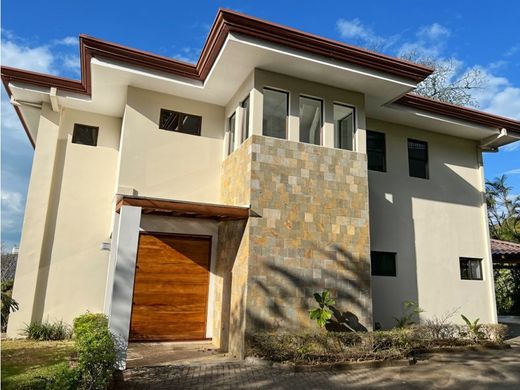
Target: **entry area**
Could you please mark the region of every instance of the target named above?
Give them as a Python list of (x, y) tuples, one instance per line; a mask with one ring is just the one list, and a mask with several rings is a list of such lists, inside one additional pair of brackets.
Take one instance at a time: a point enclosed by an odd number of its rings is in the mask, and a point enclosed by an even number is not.
[(155, 233), (141, 233), (139, 237), (129, 339), (131, 341), (182, 341), (206, 339), (206, 328), (210, 271), (211, 245), (211, 237), (207, 236)]

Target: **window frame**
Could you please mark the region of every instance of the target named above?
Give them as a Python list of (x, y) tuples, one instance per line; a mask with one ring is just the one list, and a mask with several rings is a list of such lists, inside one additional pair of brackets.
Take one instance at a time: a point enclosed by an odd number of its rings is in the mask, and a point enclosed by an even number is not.
[[(262, 98), (263, 96), (262, 103), (262, 136), (288, 140), (288, 135), (289, 131), (288, 127), (290, 112), (290, 91), (285, 90), (268, 86), (264, 86), (262, 90)], [(265, 90), (269, 90), (275, 92), (282, 93), (286, 95), (286, 104), (285, 127), (285, 134), (284, 138), (273, 137), (273, 136), (264, 134), (264, 128), (263, 124), (265, 112), (264, 108), (265, 104), (264, 99), (265, 101)]]
[[(251, 110), (250, 99), (250, 94), (248, 94), (240, 103), (239, 105), (242, 109), (242, 113), (241, 134), (240, 133), (241, 140), (241, 145), (249, 136), (249, 126)], [(245, 106), (246, 102), (248, 105), (246, 110)]]
[[(236, 121), (236, 111), (234, 111), (228, 118), (227, 122), (228, 124), (228, 130), (229, 134), (228, 141), (228, 148), (227, 153), (228, 157), (234, 150)], [(233, 126), (230, 125), (233, 120)]]
[[(298, 116), (299, 120), (298, 137), (299, 142), (304, 143), (311, 145), (322, 146), (323, 144), (323, 138), (324, 116), (324, 99), (303, 94), (298, 95), (298, 111), (299, 109)], [(302, 98), (305, 99), (316, 101), (320, 102), (320, 119), (319, 140), (319, 144), (312, 143), (310, 142), (306, 142), (301, 140), (301, 119), (300, 104)]]
[[(407, 138), (407, 147), (408, 159), (409, 177), (417, 178), (427, 180), (429, 180), (430, 177), (429, 172), (429, 149), (428, 142), (411, 138)], [(420, 160), (416, 158), (411, 158), (410, 153), (410, 144), (411, 142), (420, 144), (424, 144), (426, 146), (425, 151), (426, 151), (425, 170), (425, 177), (421, 176), (412, 175), (411, 168), (411, 162), (414, 161), (418, 161), (423, 162), (423, 160)]]
[[(397, 258), (397, 252), (383, 251), (379, 251), (371, 250), (370, 254), (371, 266), (371, 276), (392, 277), (397, 277), (398, 275)], [(394, 273), (392, 274), (376, 274), (374, 268), (374, 256), (375, 254), (392, 255), (393, 257), (393, 267)]]
[[(357, 151), (357, 142), (356, 138), (358, 125), (357, 124), (357, 107), (353, 105), (336, 101), (332, 101), (332, 111), (334, 116), (334, 106), (336, 105), (346, 107), (352, 109), (353, 122), (352, 145), (352, 151)], [(336, 141), (335, 122), (333, 118), (334, 125), (333, 123), (334, 137), (334, 148), (344, 150), (350, 150), (341, 148), (338, 146), (336, 146)], [(337, 141), (340, 141), (339, 137)]]
[[(71, 142), (72, 143), (79, 145), (89, 146), (93, 147), (97, 147), (99, 134), (99, 126), (85, 125), (87, 124), (78, 123), (74, 123), (72, 135)], [(76, 130), (78, 126), (80, 126), (93, 129), (95, 131), (94, 136), (94, 144), (89, 144), (77, 142), (76, 134)]]
[[(191, 114), (180, 111), (173, 110), (165, 108), (161, 108), (160, 110), (159, 121), (158, 126), (160, 130), (170, 131), (172, 132), (186, 134), (186, 135), (201, 136), (202, 130), (202, 123), (203, 117), (200, 115)], [(161, 119), (163, 111), (165, 111), (175, 113), (180, 115), (189, 116), (193, 117), (200, 118), (200, 126), (197, 132), (198, 133), (187, 132), (180, 130), (182, 129), (177, 130), (161, 127)], [(179, 122), (181, 122), (181, 118), (179, 118)]]
[[(366, 133), (366, 141), (367, 147), (366, 151), (367, 155), (367, 169), (371, 171), (377, 172), (381, 172), (386, 173), (387, 171), (387, 158), (386, 160), (387, 154), (386, 137), (386, 133), (380, 131), (368, 130), (367, 128)], [(369, 153), (368, 138), (370, 133), (380, 135), (382, 134), (384, 147), (383, 148), (383, 166), (381, 170), (380, 169), (376, 169), (370, 168), (369, 161)]]
[[(483, 259), (481, 258), (463, 257), (459, 257), (459, 270), (460, 278), (461, 280), (476, 281), (480, 281), (484, 280), (483, 276), (483, 269), (482, 265)], [(478, 263), (479, 273), (480, 273), (480, 277), (473, 277), (475, 276), (470, 274), (472, 269), (469, 265), (470, 262), (474, 262)], [(468, 273), (468, 277), (463, 277), (462, 263), (463, 261), (467, 261), (468, 263), (468, 268), (467, 266)]]

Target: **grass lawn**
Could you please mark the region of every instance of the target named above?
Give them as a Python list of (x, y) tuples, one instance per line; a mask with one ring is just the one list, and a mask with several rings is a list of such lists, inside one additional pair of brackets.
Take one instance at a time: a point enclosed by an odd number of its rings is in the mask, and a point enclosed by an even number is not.
[(73, 354), (73, 341), (41, 341), (19, 340), (5, 340), (1, 342), (1, 381), (2, 389), (32, 389), (41, 387), (42, 381), (38, 378), (47, 377), (53, 374), (62, 363), (67, 362), (68, 358)]

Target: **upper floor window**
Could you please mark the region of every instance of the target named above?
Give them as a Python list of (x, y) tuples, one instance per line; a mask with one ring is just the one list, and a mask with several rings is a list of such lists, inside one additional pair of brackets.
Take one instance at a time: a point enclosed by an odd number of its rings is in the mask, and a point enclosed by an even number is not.
[(287, 126), (288, 104), (288, 93), (280, 91), (264, 88), (263, 93), (263, 135), (268, 136), (285, 139), (287, 138)]
[(93, 146), (97, 146), (97, 141), (99, 129), (98, 127), (91, 126), (80, 124), (75, 124), (73, 130), (72, 143)]
[(409, 176), (414, 177), (428, 179), (429, 176), (428, 171), (428, 146), (426, 142), (410, 139), (408, 139), (408, 150), (409, 172)]
[(375, 276), (396, 276), (396, 253), (391, 252), (387, 252), (371, 251), (371, 274)]
[(228, 120), (228, 130), (229, 134), (228, 145), (228, 154), (232, 153), (234, 149), (235, 133), (235, 120), (236, 116), (234, 112), (233, 114)]
[(385, 134), (383, 133), (371, 131), (367, 131), (367, 149), (368, 169), (376, 171), (386, 172), (386, 155), (385, 138)]
[(241, 103), (241, 106), (243, 110), (243, 116), (241, 134), (241, 143), (243, 142), (247, 139), (249, 135), (250, 105), (250, 100), (248, 95), (245, 100)]
[(321, 143), (322, 115), (322, 106), (323, 104), (321, 100), (302, 96), (299, 102), (300, 119), (299, 134), (300, 142), (311, 143), (311, 144), (320, 145)]
[(187, 134), (196, 135), (201, 135), (201, 130), (202, 118), (203, 117), (164, 109), (161, 109), (160, 113), (159, 128), (166, 130), (179, 132)]
[(467, 258), (462, 258), (462, 256), (459, 260), (460, 266), (460, 273), (461, 279), (466, 280), (482, 280), (482, 268), (481, 264), (482, 260), (481, 259)]
[(333, 107), (334, 133), (334, 147), (347, 150), (353, 150), (354, 130), (355, 123), (354, 114), (354, 108), (339, 104), (334, 104)]

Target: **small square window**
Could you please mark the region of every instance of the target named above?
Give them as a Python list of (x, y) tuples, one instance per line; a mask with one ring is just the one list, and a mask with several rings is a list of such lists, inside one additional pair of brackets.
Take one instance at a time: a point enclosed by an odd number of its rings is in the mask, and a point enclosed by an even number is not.
[(372, 131), (367, 131), (367, 151), (368, 169), (375, 171), (386, 172), (386, 155), (385, 134), (383, 133)]
[(396, 253), (389, 252), (371, 251), (371, 274), (374, 276), (396, 276)]
[(79, 124), (75, 124), (73, 130), (72, 143), (80, 144), (82, 145), (97, 146), (97, 142), (99, 129), (98, 127), (91, 126)]
[(482, 259), (469, 258), (459, 257), (460, 267), (460, 275), (462, 280), (482, 280)]
[(165, 130), (180, 132), (186, 134), (196, 135), (201, 136), (201, 126), (202, 118), (199, 116), (163, 109), (161, 109), (160, 113), (159, 128)]
[(409, 171), (409, 176), (414, 177), (427, 179), (429, 178), (428, 169), (428, 145), (426, 142), (410, 139), (408, 139), (408, 149)]

